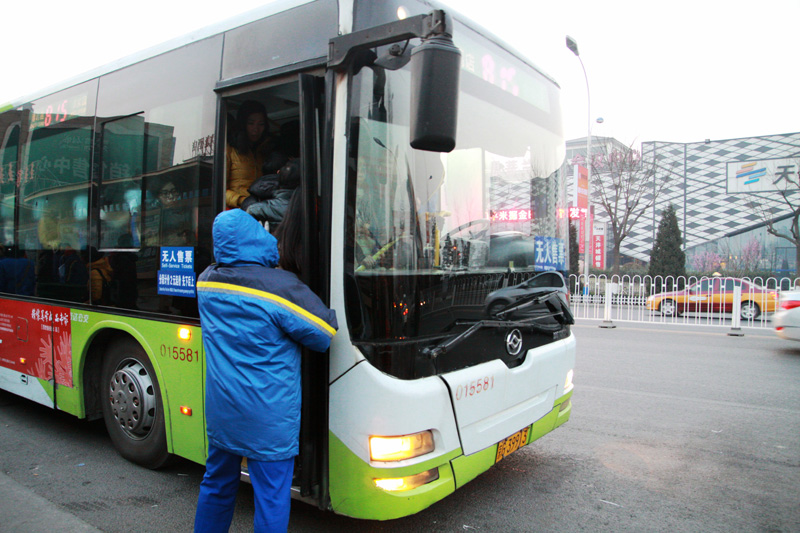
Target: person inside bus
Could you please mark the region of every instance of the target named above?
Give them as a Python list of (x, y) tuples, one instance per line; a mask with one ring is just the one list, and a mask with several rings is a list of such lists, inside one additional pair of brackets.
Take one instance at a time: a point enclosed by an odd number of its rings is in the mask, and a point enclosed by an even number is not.
[(278, 175), (280, 168), (288, 162), (288, 158), (278, 151), (273, 151), (267, 157), (262, 167), (262, 176), (255, 180), (248, 189), (249, 196), (243, 201), (240, 207), (246, 211), (255, 202), (272, 198), (275, 192), (278, 188)]
[(99, 304), (110, 304), (111, 295), (106, 292), (113, 277), (113, 271), (108, 258), (104, 253), (99, 251), (94, 247), (82, 250), (82, 257), (85, 263), (89, 264), (89, 282), (88, 286), (90, 299), (90, 303)]
[(158, 191), (158, 203), (161, 209), (159, 223), (160, 244), (163, 246), (184, 246), (190, 244), (191, 236), (189, 214), (185, 209), (181, 209), (178, 203), (181, 198), (181, 192), (173, 180), (166, 180), (162, 184)]
[(68, 243), (64, 241), (58, 248), (54, 255), (53, 263), (54, 261), (55, 274), (52, 279), (57, 280), (58, 284), (56, 287), (58, 297), (68, 300), (82, 302), (88, 300), (88, 295), (87, 288), (90, 276), (85, 261), (79, 252)]
[(149, 202), (144, 220), (142, 229), (145, 246), (191, 246), (194, 236), (191, 223), (191, 213), (180, 206), (181, 192), (174, 180), (159, 180), (149, 185), (151, 195), (155, 200)]
[(293, 193), (282, 221), (275, 230), (274, 235), (278, 241), (279, 258), (278, 263), (279, 267), (302, 277), (302, 266), (304, 262), (302, 240), (303, 221), (301, 199), (301, 190), (298, 186)]
[(269, 140), (269, 132), (267, 114), (263, 105), (255, 101), (249, 100), (243, 103), (237, 113), (237, 127), (227, 147), (226, 160), (227, 178), (226, 204), (228, 208), (239, 208), (243, 202), (249, 195), (247, 188), (259, 177)]
[(254, 531), (286, 531), (288, 527), (294, 459), (299, 453), (301, 390), (301, 346), (319, 352), (327, 350), (338, 327), (336, 316), (295, 274), (278, 268), (278, 241), (251, 216), (238, 208), (218, 214), (212, 228), (215, 262), (198, 277), (197, 293), (206, 359), (206, 400), (205, 407), (208, 448), (206, 471), (200, 486), (194, 531), (228, 531), (234, 512), (242, 459), (246, 457), (255, 500)]
[(33, 263), (22, 250), (18, 250), (13, 246), (0, 246), (0, 293), (13, 294), (31, 296), (34, 294), (35, 284), (35, 268)]
[(375, 238), (372, 232), (371, 224), (365, 221), (361, 221), (356, 224), (355, 233), (355, 243), (354, 250), (356, 269), (358, 271), (375, 268), (379, 263), (380, 256), (376, 257), (381, 248), (378, 242)]
[(299, 163), (295, 160), (287, 163), (276, 172), (277, 180), (273, 181), (269, 175), (264, 177), (269, 187), (254, 187), (262, 181), (261, 178), (250, 187), (251, 195), (242, 204), (242, 208), (265, 226), (269, 231), (274, 231), (283, 219), (294, 191), (300, 184), (300, 174)]

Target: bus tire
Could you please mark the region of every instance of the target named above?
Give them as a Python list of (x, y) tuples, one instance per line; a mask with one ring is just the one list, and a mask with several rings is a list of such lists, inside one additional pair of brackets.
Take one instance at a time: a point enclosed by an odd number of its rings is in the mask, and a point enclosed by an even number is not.
[(123, 457), (146, 468), (156, 469), (165, 465), (171, 457), (168, 452), (163, 407), (158, 383), (155, 373), (143, 348), (134, 339), (116, 339), (109, 344), (102, 365), (100, 391), (104, 419), (107, 430), (114, 446)]

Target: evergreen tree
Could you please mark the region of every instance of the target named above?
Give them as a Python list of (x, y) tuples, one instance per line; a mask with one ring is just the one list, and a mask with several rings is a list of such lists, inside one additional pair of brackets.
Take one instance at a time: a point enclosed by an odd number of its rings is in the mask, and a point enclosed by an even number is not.
[(569, 273), (578, 276), (580, 275), (579, 266), (579, 244), (577, 239), (578, 231), (571, 220), (569, 223)]
[(675, 208), (671, 203), (662, 213), (662, 217), (658, 229), (655, 242), (651, 254), (649, 268), (649, 274), (654, 277), (659, 276), (665, 277), (670, 276), (678, 277), (686, 275), (685, 266), (685, 253), (681, 248), (682, 240)]

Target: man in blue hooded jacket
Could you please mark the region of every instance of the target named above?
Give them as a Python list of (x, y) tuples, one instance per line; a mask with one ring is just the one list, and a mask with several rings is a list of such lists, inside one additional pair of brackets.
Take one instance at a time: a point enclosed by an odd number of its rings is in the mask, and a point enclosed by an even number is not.
[(298, 453), (301, 402), (300, 359), (301, 345), (315, 351), (326, 351), (338, 326), (335, 315), (295, 274), (276, 268), (279, 257), (277, 242), (254, 218), (241, 209), (224, 211), (216, 217), (212, 230), (216, 263), (208, 267), (198, 278), (197, 289), (206, 361), (206, 415), (209, 450), (204, 478), (201, 485), (194, 531), (229, 531), (239, 482), (241, 457), (246, 457), (255, 496), (255, 531), (287, 531), (289, 517), (291, 482), (295, 457)]

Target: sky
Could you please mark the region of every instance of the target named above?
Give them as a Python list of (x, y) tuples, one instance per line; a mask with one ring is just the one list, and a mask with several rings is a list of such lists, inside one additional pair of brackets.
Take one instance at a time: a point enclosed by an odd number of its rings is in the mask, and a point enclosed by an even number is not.
[[(585, 137), (590, 127), (593, 135), (615, 138), (634, 147), (644, 141), (697, 142), (800, 131), (800, 104), (796, 101), (800, 84), (798, 29), (800, 25), (800, 0), (672, 0), (668, 2), (644, 2), (640, 0), (445, 0), (450, 5), (501, 38), (558, 82), (561, 88), (566, 139)], [(0, 103), (7, 102), (154, 45), (261, 6), (270, 0), (138, 0), (134, 3), (94, 0), (71, 3), (47, 0), (12, 1), (3, 6), (0, 49), (4, 50), (0, 80)], [(577, 41), (586, 76), (579, 60), (565, 45), (566, 34)]]

